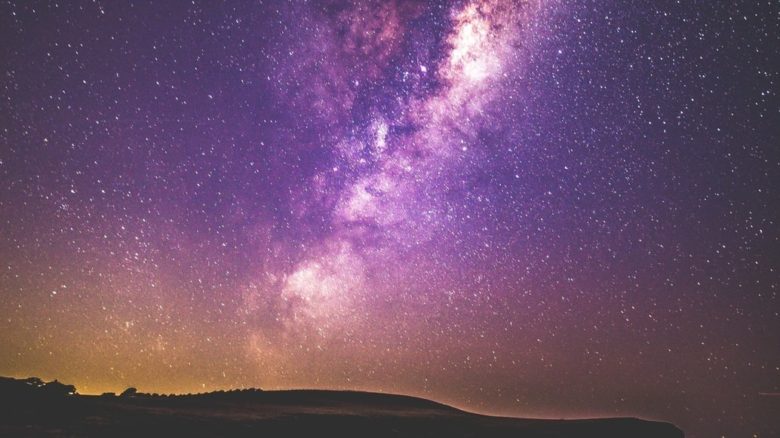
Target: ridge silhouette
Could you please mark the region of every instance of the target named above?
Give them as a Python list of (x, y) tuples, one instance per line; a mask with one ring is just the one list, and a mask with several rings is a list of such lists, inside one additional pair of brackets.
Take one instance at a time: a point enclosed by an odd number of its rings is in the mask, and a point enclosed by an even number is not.
[(227, 390), (196, 394), (172, 395), (144, 394), (131, 387), (117, 395), (108, 392), (98, 396), (78, 394), (75, 387), (57, 381), (47, 382), (35, 377), (20, 379), (0, 377), (0, 436), (180, 436), (245, 436), (408, 437), (461, 437), (582, 438), (589, 437), (682, 438), (684, 433), (672, 424), (631, 418), (616, 418), (565, 420), (524, 419), (473, 414), (441, 403), (412, 396), (353, 391), (306, 390), (266, 391), (258, 389)]

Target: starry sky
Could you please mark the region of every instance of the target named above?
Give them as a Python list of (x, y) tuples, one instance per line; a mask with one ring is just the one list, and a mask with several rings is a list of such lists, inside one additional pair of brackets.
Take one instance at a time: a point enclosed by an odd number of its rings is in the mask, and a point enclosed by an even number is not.
[(578, 0), (338, 1), (248, 1), (244, 2), (2, 1), (0, 13), (0, 374), (63, 380), (89, 394), (134, 386), (145, 392), (197, 392), (230, 388), (342, 388), (414, 394), (489, 414), (547, 417), (630, 415), (675, 422), (691, 436), (769, 436), (780, 431), (780, 300), (778, 296), (780, 124), (777, 92), (780, 10), (777, 1), (735, 2)]

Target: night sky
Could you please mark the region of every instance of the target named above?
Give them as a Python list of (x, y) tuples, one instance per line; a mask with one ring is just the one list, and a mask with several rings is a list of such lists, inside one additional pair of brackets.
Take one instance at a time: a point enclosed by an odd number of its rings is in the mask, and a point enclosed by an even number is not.
[(414, 394), (484, 413), (533, 417), (632, 416), (673, 421), (692, 437), (774, 435), (780, 432), (780, 227), (780, 114), (778, 100), (779, 2), (612, 1), (304, 1), (226, 2), (2, 1), (0, 13), (0, 375), (58, 378), (89, 394), (135, 386), (146, 392), (196, 392), (232, 388), (344, 388)]

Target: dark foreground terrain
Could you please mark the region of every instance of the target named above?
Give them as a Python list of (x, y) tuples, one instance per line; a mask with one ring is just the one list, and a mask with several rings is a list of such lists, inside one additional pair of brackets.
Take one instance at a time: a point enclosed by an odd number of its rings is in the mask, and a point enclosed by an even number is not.
[(136, 393), (131, 389), (119, 396), (111, 394), (96, 396), (77, 395), (74, 387), (56, 382), (45, 383), (36, 378), (19, 380), (0, 377), (0, 436), (239, 436), (272, 437), (317, 436), (328, 437), (494, 437), (543, 438), (613, 437), (650, 438), (683, 437), (683, 433), (672, 424), (627, 418), (577, 420), (539, 420), (491, 417), (469, 413), (438, 403), (413, 397), (355, 392), (323, 391), (270, 391), (248, 390), (177, 396), (161, 396)]

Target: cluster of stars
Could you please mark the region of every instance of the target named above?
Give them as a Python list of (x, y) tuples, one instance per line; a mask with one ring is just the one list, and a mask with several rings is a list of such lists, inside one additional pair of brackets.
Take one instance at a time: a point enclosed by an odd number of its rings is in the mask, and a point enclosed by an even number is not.
[(691, 437), (776, 434), (780, 368), (778, 286), (778, 187), (777, 6), (771, 2), (698, 5), (545, 0), (325, 1), (167, 5), (156, 2), (2, 2), (0, 16), (0, 374), (60, 379), (90, 394), (133, 386), (145, 392), (188, 392), (239, 387), (361, 389), (415, 394), (490, 414), (557, 417), (630, 415), (674, 421)]

